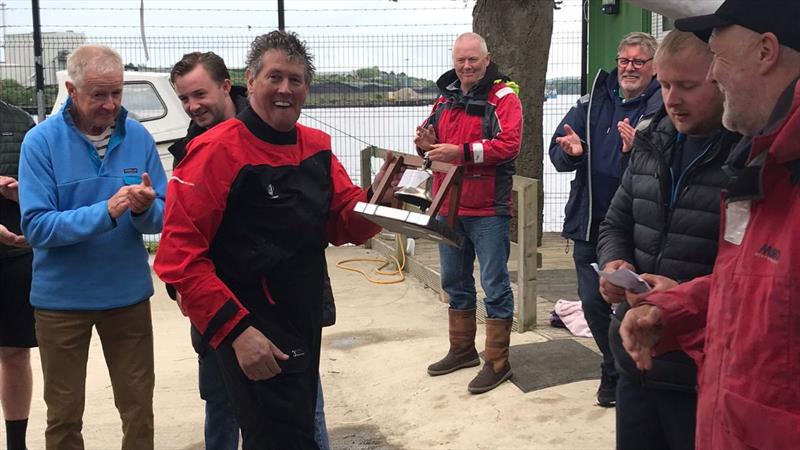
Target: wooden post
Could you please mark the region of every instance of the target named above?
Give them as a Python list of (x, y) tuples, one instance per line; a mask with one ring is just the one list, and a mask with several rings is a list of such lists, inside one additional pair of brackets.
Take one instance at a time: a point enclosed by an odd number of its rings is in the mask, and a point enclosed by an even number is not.
[(537, 320), (537, 271), (538, 195), (538, 186), (539, 180), (518, 176), (513, 176), (513, 189), (518, 193), (517, 197), (518, 201), (517, 209), (518, 223), (517, 231), (518, 259), (517, 283), (518, 287), (517, 300), (518, 305), (517, 314), (517, 328), (520, 333), (535, 328)]

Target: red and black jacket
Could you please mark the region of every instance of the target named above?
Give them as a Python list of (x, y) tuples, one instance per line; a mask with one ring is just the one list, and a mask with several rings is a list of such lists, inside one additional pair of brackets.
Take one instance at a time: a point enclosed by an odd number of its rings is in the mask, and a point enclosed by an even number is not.
[[(451, 70), (442, 75), (437, 82), (441, 94), (434, 105), (431, 113), (422, 126), (434, 125), (438, 142), (459, 145), (463, 150), (461, 157), (452, 163), (462, 165), (464, 170), (461, 198), (458, 212), (458, 216), (506, 216), (512, 214), (511, 202), (512, 178), (516, 171), (516, 160), (521, 146), (523, 119), (521, 103), (515, 91), (505, 83), (511, 80), (500, 72), (494, 63), (490, 63), (483, 78), (466, 94), (462, 94), (455, 70)], [(434, 173), (434, 192), (438, 190), (444, 178), (444, 173)], [(450, 198), (446, 198), (440, 211), (441, 215), (448, 215)]]
[(225, 339), (232, 340), (248, 326), (255, 325), (284, 351), (308, 343), (282, 342), (294, 339), (302, 339), (319, 330), (323, 287), (324, 251), (328, 244), (361, 243), (378, 232), (381, 228), (351, 212), (355, 203), (366, 200), (366, 192), (353, 184), (345, 169), (331, 151), (330, 136), (318, 130), (300, 125), (290, 132), (279, 132), (271, 128), (249, 107), (235, 119), (227, 121), (191, 141), (186, 158), (175, 170), (168, 186), (164, 226), (154, 268), (162, 281), (175, 285), (182, 298), (182, 309), (214, 349)]

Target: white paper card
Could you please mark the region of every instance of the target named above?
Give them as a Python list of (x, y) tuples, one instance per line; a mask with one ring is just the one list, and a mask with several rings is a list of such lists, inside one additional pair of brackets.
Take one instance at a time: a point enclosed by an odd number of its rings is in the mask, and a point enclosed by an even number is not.
[(748, 225), (750, 217), (751, 201), (738, 201), (736, 202), (730, 202), (726, 204), (726, 211), (724, 240), (735, 245), (740, 245), (742, 241)]
[(613, 284), (638, 294), (649, 291), (651, 288), (647, 282), (642, 279), (638, 274), (626, 268), (621, 268), (613, 272), (601, 271), (596, 263), (592, 263), (591, 265), (601, 278), (603, 277)]
[(398, 185), (399, 188), (410, 187), (418, 187), (422, 185), (427, 182), (428, 178), (430, 178), (430, 173), (426, 171), (422, 170), (406, 170), (403, 174), (400, 181)]

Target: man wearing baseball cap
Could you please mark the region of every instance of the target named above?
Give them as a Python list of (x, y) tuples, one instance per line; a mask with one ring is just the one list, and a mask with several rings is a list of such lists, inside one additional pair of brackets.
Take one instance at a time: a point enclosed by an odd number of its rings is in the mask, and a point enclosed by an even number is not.
[(800, 228), (800, 22), (800, 0), (726, 0), (714, 14), (677, 20), (676, 27), (708, 40), (715, 55), (708, 76), (725, 94), (723, 125), (746, 136), (733, 151), (726, 168), (732, 180), (723, 194), (719, 251), (712, 274), (679, 285), (672, 289), (658, 285), (625, 317), (620, 330), (626, 348), (641, 370), (651, 368), (651, 356), (679, 348), (692, 356), (699, 367), (696, 442), (697, 449), (782, 449), (797, 448), (800, 420), (800, 304), (800, 239), (794, 239), (795, 230)]

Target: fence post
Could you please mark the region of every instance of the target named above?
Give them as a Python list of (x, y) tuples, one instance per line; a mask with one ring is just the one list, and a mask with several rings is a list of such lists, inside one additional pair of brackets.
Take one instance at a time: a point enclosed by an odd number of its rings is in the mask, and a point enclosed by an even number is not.
[(518, 220), (517, 233), (518, 254), (517, 267), (518, 302), (517, 319), (517, 330), (521, 333), (534, 328), (537, 321), (537, 256), (538, 248), (537, 244), (538, 224), (538, 188), (539, 180), (514, 175), (513, 180), (514, 189), (517, 193), (518, 204), (517, 211)]

